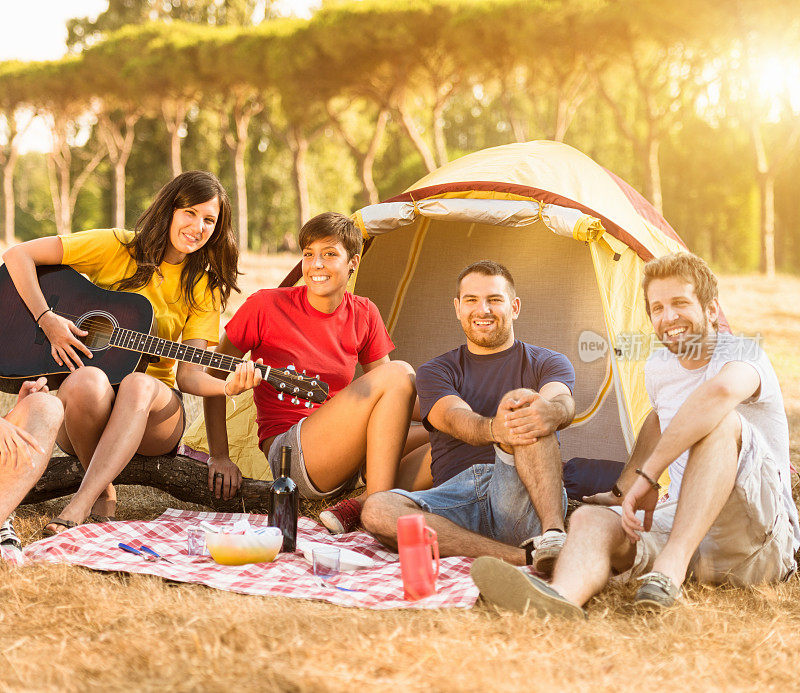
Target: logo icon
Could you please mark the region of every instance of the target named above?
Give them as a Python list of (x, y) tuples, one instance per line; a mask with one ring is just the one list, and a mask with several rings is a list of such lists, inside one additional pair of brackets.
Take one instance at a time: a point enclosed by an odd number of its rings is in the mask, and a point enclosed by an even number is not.
[(581, 361), (585, 363), (591, 363), (605, 356), (608, 350), (608, 343), (604, 337), (591, 330), (585, 330), (579, 335), (578, 346), (578, 355)]

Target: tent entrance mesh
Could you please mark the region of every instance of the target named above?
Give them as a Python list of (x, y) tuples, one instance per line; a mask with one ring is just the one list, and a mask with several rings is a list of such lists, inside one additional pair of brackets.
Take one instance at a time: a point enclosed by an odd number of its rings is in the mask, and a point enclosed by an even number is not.
[[(394, 314), (391, 335), (397, 347), (391, 358), (409, 361), (415, 368), (431, 358), (464, 343), (464, 336), (453, 310), (456, 277), (465, 266), (482, 259), (492, 259), (509, 267), (522, 303), (521, 314), (515, 325), (516, 338), (562, 352), (570, 359), (576, 370), (575, 404), (579, 413), (591, 408), (608, 377), (608, 364), (605, 357), (586, 363), (579, 358), (579, 338), (586, 330), (606, 338), (600, 298), (588, 248), (582, 243), (554, 235), (540, 222), (521, 228), (498, 227), (473, 223), (433, 220), (423, 229), (419, 222), (377, 237), (361, 262), (355, 292), (373, 299), (386, 322)], [(560, 433), (564, 460), (577, 456), (626, 460), (627, 454), (621, 431), (615, 391), (612, 384), (600, 406), (587, 421)]]

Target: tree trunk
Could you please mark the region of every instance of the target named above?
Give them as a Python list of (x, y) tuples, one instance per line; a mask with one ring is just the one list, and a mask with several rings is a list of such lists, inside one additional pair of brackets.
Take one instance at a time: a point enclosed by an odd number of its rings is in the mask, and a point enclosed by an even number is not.
[[(236, 192), (236, 207), (238, 234), (238, 244), (240, 253), (246, 252), (248, 248), (248, 204), (246, 183), (245, 156), (248, 140), (248, 130), (252, 117), (263, 110), (263, 104), (245, 94), (239, 93), (234, 100), (230, 114), (224, 111), (220, 114), (224, 133), (224, 139), (233, 156), (233, 169)], [(233, 128), (229, 127), (232, 118)]]
[(448, 157), (446, 143), (446, 138), (444, 132), (444, 119), (443, 114), (446, 103), (446, 99), (442, 99), (434, 105), (433, 112), (433, 128), (434, 144), (437, 155), (439, 167), (448, 163)]
[(424, 166), (428, 172), (434, 171), (437, 167), (434, 157), (430, 149), (424, 140), (411, 115), (406, 108), (402, 101), (398, 106), (398, 111), (401, 117), (401, 121), (410, 139), (422, 158)]
[(775, 248), (775, 209), (774, 190), (775, 176), (769, 171), (758, 175), (760, 198), (760, 212), (761, 250), (762, 254), (761, 263), (761, 270), (767, 278), (774, 278), (776, 271)]
[(663, 214), (663, 202), (659, 158), (660, 141), (657, 137), (650, 136), (645, 144), (645, 155), (646, 187), (647, 197), (659, 214)]
[(246, 187), (246, 175), (244, 158), (245, 156), (246, 142), (237, 138), (233, 159), (237, 206), (237, 220), (239, 239), (239, 249), (240, 253), (246, 252), (248, 248), (248, 207)]
[[(171, 457), (145, 457), (137, 454), (113, 482), (119, 485), (133, 485), (150, 486), (165, 491), (179, 500), (206, 506), (218, 511), (227, 512), (259, 511), (266, 512), (271, 482), (244, 478), (235, 498), (227, 501), (215, 498), (208, 489), (208, 466), (204, 463), (182, 455)], [(77, 458), (73, 456), (52, 457), (42, 477), (23, 500), (22, 504), (37, 503), (75, 493), (79, 488), (84, 472)]]
[(756, 173), (759, 189), (760, 201), (760, 225), (761, 247), (760, 270), (768, 277), (772, 279), (775, 275), (775, 259), (774, 242), (775, 220), (774, 195), (775, 167), (769, 165), (763, 136), (758, 123), (754, 121), (751, 126), (751, 131), (756, 158)]
[(112, 164), (114, 179), (114, 219), (113, 223), (116, 228), (125, 228), (126, 207), (125, 202), (126, 167), (133, 148), (135, 125), (139, 118), (138, 113), (132, 112), (125, 117), (123, 126), (117, 125), (106, 113), (102, 113), (98, 116), (98, 120), (101, 137), (106, 147), (107, 153)]
[(296, 194), (298, 218), (300, 227), (311, 218), (306, 159), (308, 148), (308, 141), (297, 128), (291, 128), (289, 139), (293, 158), (293, 175)]
[(181, 129), (184, 125), (187, 108), (186, 100), (180, 99), (174, 102), (162, 104), (162, 113), (168, 133), (170, 134), (170, 159), (173, 178), (178, 176), (182, 172), (181, 153)]
[(13, 182), (14, 171), (18, 155), (18, 150), (12, 139), (9, 145), (9, 152), (3, 168), (3, 184), (5, 243), (11, 246), (15, 241), (15, 200)]

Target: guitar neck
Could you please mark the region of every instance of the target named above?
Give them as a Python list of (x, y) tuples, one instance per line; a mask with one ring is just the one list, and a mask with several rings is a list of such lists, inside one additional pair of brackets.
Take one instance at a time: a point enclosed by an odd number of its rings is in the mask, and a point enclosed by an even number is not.
[[(175, 342), (151, 335), (122, 328), (114, 327), (108, 344), (119, 348), (153, 356), (157, 356), (200, 365), (223, 371), (233, 372), (244, 359)], [(298, 404), (300, 399), (307, 399), (306, 406), (310, 407), (312, 402), (321, 403), (326, 401), (330, 387), (316, 376), (312, 378), (296, 372), (292, 365), (285, 368), (276, 368), (263, 364), (253, 363), (261, 373), (263, 379), (279, 392), (278, 399), (282, 400), (287, 395), (293, 404)]]
[[(149, 355), (163, 357), (179, 361), (197, 364), (232, 373), (244, 359), (222, 354), (212, 351), (195, 347), (127, 329), (115, 328), (109, 342), (112, 346)], [(269, 378), (271, 367), (266, 365), (255, 364), (265, 379)]]

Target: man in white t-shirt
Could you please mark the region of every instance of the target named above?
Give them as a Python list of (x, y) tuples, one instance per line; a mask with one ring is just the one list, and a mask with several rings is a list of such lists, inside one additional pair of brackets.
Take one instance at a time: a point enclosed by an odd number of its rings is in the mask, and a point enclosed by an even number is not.
[[(677, 253), (652, 260), (645, 267), (643, 285), (647, 310), (655, 331), (664, 346), (650, 357), (645, 368), (646, 386), (653, 408), (642, 426), (630, 458), (612, 493), (592, 497), (596, 505), (581, 506), (572, 516), (566, 541), (549, 584), (493, 558), (478, 558), (472, 566), (472, 576), (486, 601), (511, 609), (583, 619), (583, 605), (616, 574), (641, 580), (634, 604), (654, 611), (674, 606), (687, 575), (714, 584), (747, 585), (784, 580), (796, 569), (795, 553), (800, 547), (798, 512), (791, 495), (788, 428), (781, 392), (773, 367), (757, 342), (718, 331), (719, 310), (717, 281), (704, 261), (688, 253)], [(670, 480), (668, 490), (659, 497), (661, 475), (667, 468)]]

